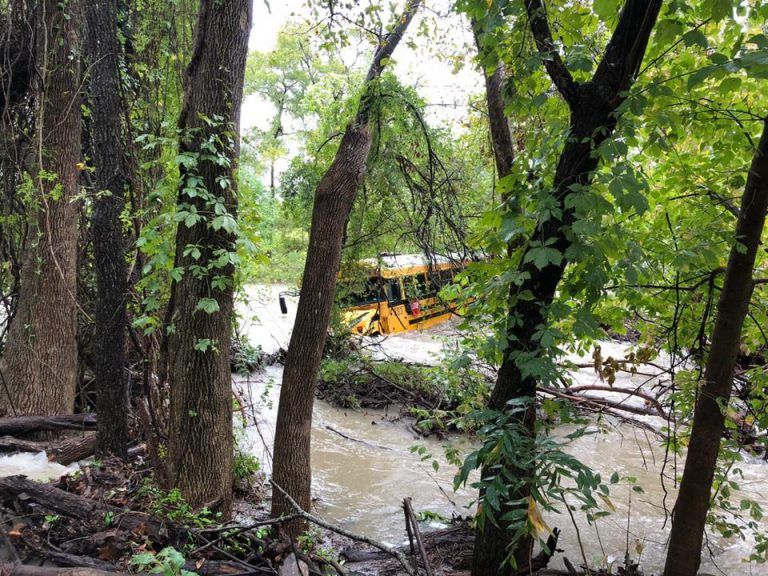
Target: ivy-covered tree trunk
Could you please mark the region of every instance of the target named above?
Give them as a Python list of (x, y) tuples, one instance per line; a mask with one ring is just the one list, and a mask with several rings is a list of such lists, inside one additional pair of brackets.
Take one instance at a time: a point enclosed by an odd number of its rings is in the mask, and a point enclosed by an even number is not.
[[(411, 22), (421, 0), (409, 0), (404, 12), (394, 29), (383, 39), (377, 49), (365, 80), (365, 85), (355, 118), (347, 127), (332, 164), (321, 180), (315, 194), (309, 243), (297, 312), (285, 364), (276, 425), (273, 467), (273, 481), (287, 492), (305, 511), (310, 509), (311, 485), (310, 445), (314, 393), (334, 300), (345, 226), (359, 187), (365, 173), (371, 142), (369, 122), (373, 100), (376, 96), (376, 85), (384, 68)], [(282, 494), (275, 488), (272, 501), (272, 515), (277, 516), (291, 511), (291, 507)], [(296, 520), (282, 526), (291, 537), (296, 537), (306, 529), (306, 521)]]
[(123, 458), (127, 456), (129, 403), (128, 399), (127, 380), (124, 374), (124, 343), (127, 319), (126, 310), (127, 270), (121, 214), (124, 204), (124, 192), (126, 177), (121, 120), (122, 115), (116, 0), (91, 0), (85, 4), (87, 28), (87, 46), (90, 63), (90, 95), (92, 156), (95, 167), (96, 187), (93, 203), (92, 228), (94, 259), (98, 293), (95, 305), (96, 332), (93, 347), (97, 394), (98, 434), (97, 454), (112, 454)]
[(765, 121), (760, 141), (750, 166), (718, 306), (709, 353), (694, 413), (694, 420), (682, 479), (672, 518), (672, 526), (664, 576), (696, 576), (699, 567), (706, 517), (710, 506), (712, 485), (722, 436), (725, 428), (725, 409), (731, 396), (734, 371), (740, 347), (742, 326), (747, 315), (754, 286), (753, 272), (768, 209), (768, 121)]
[(175, 262), (168, 358), (171, 404), (168, 460), (171, 483), (180, 489), (192, 506), (207, 505), (221, 511), (226, 518), (231, 513), (233, 448), (232, 427), (232, 395), (229, 356), (233, 310), (233, 278), (236, 255), (237, 226), (236, 221), (237, 199), (236, 173), (239, 156), (239, 123), (248, 41), (252, 16), (251, 0), (202, 0), (197, 24), (195, 46), (186, 74), (184, 103), (180, 119), (180, 182)]
[(22, 268), (20, 293), (16, 313), (11, 323), (0, 371), (4, 379), (0, 392), (0, 410), (7, 415), (45, 415), (71, 413), (74, 406), (77, 371), (76, 317), (76, 257), (78, 233), (78, 204), (75, 199), (78, 189), (78, 164), (81, 158), (80, 61), (78, 3), (46, 0), (39, 3), (35, 11), (37, 87), (35, 174), (31, 175), (31, 201), (27, 207), (30, 217), (27, 247)]
[[(567, 252), (571, 242), (571, 230), (576, 214), (567, 201), (574, 191), (590, 185), (599, 161), (594, 150), (611, 135), (617, 123), (617, 110), (624, 101), (642, 62), (650, 35), (660, 11), (662, 0), (626, 0), (617, 25), (591, 81), (575, 82), (556, 49), (541, 0), (525, 0), (531, 30), (550, 77), (570, 109), (570, 134), (558, 162), (552, 188), (554, 207), (547, 218), (540, 220), (531, 236), (533, 240), (523, 255), (518, 270), (522, 283), (510, 286), (507, 344), (489, 404), (490, 409), (501, 412), (508, 411), (510, 402), (522, 404), (526, 409), (516, 418), (529, 435), (535, 435), (535, 411), (536, 377), (525, 371), (525, 364), (535, 361), (546, 352), (537, 337), (548, 320), (547, 312), (568, 263)], [(532, 556), (532, 538), (524, 538), (510, 550), (516, 529), (500, 516), (521, 507), (527, 509), (530, 495), (528, 477), (533, 471), (530, 467), (522, 469), (510, 461), (484, 462), (482, 477), (486, 479), (500, 473), (498, 468), (505, 468), (515, 476), (521, 487), (505, 495), (507, 502), (516, 502), (495, 515), (483, 501), (484, 511), (496, 520), (478, 523), (472, 569), (472, 576), (496, 576), (509, 555), (513, 556), (518, 569), (525, 570)], [(545, 246), (557, 251), (557, 256), (542, 266), (529, 256), (536, 246)], [(516, 455), (516, 461), (533, 461), (528, 455)], [(524, 299), (517, 298), (518, 293), (529, 293), (532, 297)], [(503, 573), (512, 572), (509, 563)]]

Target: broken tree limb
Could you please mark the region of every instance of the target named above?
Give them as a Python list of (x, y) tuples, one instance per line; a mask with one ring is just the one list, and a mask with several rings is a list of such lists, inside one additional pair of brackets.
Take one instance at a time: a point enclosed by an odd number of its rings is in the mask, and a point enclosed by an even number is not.
[(6, 576), (115, 576), (118, 574), (123, 574), (127, 575), (130, 573), (124, 572), (116, 572), (100, 570), (94, 568), (74, 567), (38, 566), (26, 565), (18, 563), (2, 563), (0, 566), (0, 573)]
[[(643, 400), (649, 405), (653, 406), (661, 417), (667, 419), (667, 413), (657, 398), (651, 395), (634, 388), (603, 385), (579, 385), (569, 387), (565, 390), (569, 393), (575, 393), (585, 391), (599, 391), (622, 394), (629, 396), (635, 396)], [(622, 403), (622, 407), (626, 406)]]
[(114, 514), (115, 524), (118, 528), (132, 531), (136, 530), (150, 536), (159, 541), (164, 541), (168, 539), (169, 533), (175, 532), (176, 528), (172, 524), (161, 521), (147, 514), (131, 511), (108, 505), (80, 496), (65, 491), (46, 484), (42, 484), (33, 481), (24, 476), (19, 475), (0, 478), (0, 495), (16, 499), (23, 493), (30, 500), (34, 501), (42, 507), (60, 514), (83, 520), (103, 519), (107, 513)]
[(36, 441), (21, 439), (8, 435), (0, 437), (0, 452), (27, 452), (38, 453), (50, 449), (51, 444), (47, 442)]
[[(28, 452), (33, 453), (46, 452), (49, 461), (57, 462), (65, 466), (86, 459), (94, 454), (96, 446), (96, 434), (85, 436), (53, 443), (20, 439), (8, 435), (0, 437), (0, 452)], [(141, 444), (128, 449), (129, 458), (135, 456), (146, 453), (146, 444)]]
[(92, 456), (95, 452), (97, 443), (97, 434), (90, 434), (80, 438), (76, 438), (65, 442), (54, 448), (47, 451), (49, 460), (57, 462), (65, 466)]
[(590, 396), (569, 393), (567, 391), (545, 386), (540, 386), (539, 390), (555, 396), (570, 400), (576, 403), (586, 404), (616, 410), (623, 411), (635, 414), (649, 416), (661, 416), (657, 411), (630, 405), (622, 402), (617, 402), (602, 398)]
[(427, 576), (433, 576), (433, 572), (425, 549), (420, 530), (418, 526), (418, 522), (412, 506), (412, 499), (408, 497), (403, 500), (403, 506), (408, 524), (409, 523), (415, 537), (418, 547), (420, 555), (422, 559)]
[(368, 544), (395, 558), (401, 564), (405, 571), (410, 576), (417, 576), (416, 573), (409, 564), (405, 556), (398, 550), (387, 545), (367, 537), (353, 533), (330, 523), (303, 510), (293, 498), (281, 487), (272, 480), (270, 480), (270, 484), (282, 495), (286, 502), (290, 505), (294, 512), (304, 519), (321, 527), (351, 539)]
[(71, 430), (94, 430), (96, 427), (96, 414), (77, 414), (75, 415), (39, 416), (5, 417), (0, 419), (0, 435), (10, 435), (14, 436), (42, 431)]
[[(549, 394), (553, 396), (563, 398), (571, 401), (578, 406), (593, 413), (608, 415), (630, 425), (650, 432), (660, 438), (664, 438), (664, 434), (649, 423), (630, 417), (620, 409), (615, 409), (610, 407), (603, 403), (579, 396), (565, 394), (559, 390), (551, 388), (539, 387), (538, 392)], [(657, 416), (655, 413), (651, 415)]]

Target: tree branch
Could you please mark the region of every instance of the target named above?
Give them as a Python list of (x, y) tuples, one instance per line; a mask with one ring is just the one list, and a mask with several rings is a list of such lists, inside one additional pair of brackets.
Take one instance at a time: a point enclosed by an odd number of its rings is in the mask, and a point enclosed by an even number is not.
[(563, 61), (561, 56), (553, 41), (550, 27), (542, 0), (525, 0), (525, 5), (529, 20), (529, 25), (538, 49), (544, 59), (544, 65), (549, 75), (559, 92), (568, 104), (572, 106), (575, 102), (575, 82), (570, 72)]
[(604, 55), (595, 72), (592, 82), (607, 91), (604, 95), (608, 101), (614, 100), (628, 90), (637, 75), (644, 56), (650, 35), (655, 25), (663, 0), (627, 0), (620, 14), (619, 21), (605, 50)]
[(397, 24), (383, 39), (379, 44), (374, 55), (371, 65), (367, 74), (365, 82), (368, 83), (380, 76), (386, 63), (401, 40), (403, 36), (421, 3), (421, 0), (409, 0), (407, 5)]
[(404, 555), (399, 551), (391, 547), (365, 536), (355, 534), (344, 529), (336, 526), (303, 510), (298, 504), (286, 491), (270, 479), (270, 484), (282, 495), (298, 516), (321, 527), (354, 540), (368, 544), (397, 559), (409, 576), (417, 576)]

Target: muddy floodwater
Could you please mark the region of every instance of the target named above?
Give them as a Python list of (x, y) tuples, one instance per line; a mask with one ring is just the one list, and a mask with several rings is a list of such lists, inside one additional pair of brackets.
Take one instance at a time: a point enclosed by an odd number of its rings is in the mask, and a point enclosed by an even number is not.
[[(312, 454), (313, 490), (317, 513), (346, 528), (397, 545), (405, 540), (405, 531), (400, 507), (403, 497), (411, 496), (417, 511), (434, 511), (446, 517), (471, 514), (474, 491), (468, 488), (454, 492), (452, 486), (455, 469), (446, 462), (443, 454), (446, 441), (420, 438), (411, 429), (407, 420), (397, 419), (398, 407), (385, 411), (339, 409), (321, 401), (315, 401)], [(676, 496), (674, 478), (682, 473), (683, 460), (667, 457), (660, 439), (652, 433), (608, 419), (589, 428), (592, 433), (573, 442), (567, 450), (607, 479), (616, 471), (623, 477), (634, 477), (644, 492), (635, 494), (626, 483), (612, 487), (610, 502), (615, 510), (592, 527), (581, 514), (574, 514), (587, 560), (597, 566), (605, 562), (621, 562), (628, 547), (632, 558), (639, 558), (647, 574), (660, 572), (664, 561), (670, 511)], [(281, 315), (277, 296), (284, 287), (250, 287), (239, 306), (242, 332), (268, 352), (287, 345), (296, 308), (296, 298), (288, 298), (288, 315)], [(243, 431), (245, 441), (269, 471), (282, 367), (276, 365), (236, 384), (252, 406), (258, 424)], [(442, 348), (456, 342), (455, 330), (449, 325), (429, 332), (393, 336), (372, 342), (376, 354), (418, 362), (435, 362)], [(752, 540), (724, 539), (710, 535), (701, 573), (767, 575), (765, 566), (745, 563), (753, 544)], [(768, 504), (768, 463), (747, 454), (737, 466), (743, 475), (738, 480), (744, 496)], [(563, 528), (559, 546), (575, 564), (582, 562), (576, 532), (564, 509), (561, 513), (544, 515), (549, 526)], [(648, 376), (620, 374), (615, 386), (647, 384)], [(424, 446), (440, 464), (438, 470), (409, 450), (416, 445)], [(621, 356), (626, 346), (606, 341), (602, 344), (603, 356)], [(572, 375), (580, 383), (598, 383), (593, 370), (582, 369)], [(471, 449), (471, 442), (456, 436), (447, 440), (464, 451)], [(646, 417), (646, 421), (660, 430), (665, 422)], [(551, 566), (562, 567), (562, 561), (557, 558)], [(565, 427), (557, 432), (566, 434), (572, 430)], [(768, 530), (768, 524), (762, 520), (762, 531)], [(734, 500), (737, 505), (742, 496), (736, 494)]]

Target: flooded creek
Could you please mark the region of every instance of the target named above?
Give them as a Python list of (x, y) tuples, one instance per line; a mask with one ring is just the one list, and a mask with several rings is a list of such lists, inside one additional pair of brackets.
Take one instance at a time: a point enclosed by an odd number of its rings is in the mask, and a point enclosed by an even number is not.
[[(466, 487), (454, 493), (452, 486), (455, 470), (443, 457), (445, 441), (419, 437), (411, 430), (407, 419), (396, 419), (398, 407), (389, 411), (340, 409), (320, 400), (315, 403), (312, 452), (313, 492), (318, 513), (341, 526), (393, 544), (402, 543), (406, 537), (400, 504), (405, 496), (412, 497), (417, 511), (432, 511), (446, 517), (471, 514), (476, 491)], [(612, 487), (610, 499), (615, 511), (591, 527), (580, 513), (574, 513), (587, 560), (598, 567), (603, 561), (621, 563), (627, 548), (647, 573), (658, 573), (663, 566), (670, 512), (676, 497), (674, 477), (682, 473), (683, 459), (667, 456), (659, 438), (652, 433), (608, 419), (591, 427), (592, 433), (571, 443), (567, 451), (601, 474), (605, 482), (614, 473), (635, 479), (644, 492), (636, 494), (626, 482)], [(253, 407), (259, 425), (245, 430), (245, 440), (268, 472), (282, 369), (277, 364), (237, 384)], [(277, 305), (277, 286), (253, 290), (250, 303), (241, 307), (243, 332), (269, 352), (287, 345), (296, 302), (289, 299), (289, 315), (281, 315)], [(713, 556), (704, 555), (701, 573), (722, 574), (765, 574), (763, 566), (745, 563), (754, 542), (735, 539), (726, 540), (710, 534), (708, 544)], [(380, 354), (411, 361), (428, 362), (439, 353), (451, 330), (439, 330), (429, 333), (412, 333), (381, 339)], [(768, 462), (746, 455), (740, 464), (742, 494), (734, 497), (737, 506), (741, 496), (767, 503)], [(581, 563), (581, 552), (571, 520), (560, 505), (560, 514), (545, 514), (546, 523), (563, 530), (559, 546), (573, 563)], [(412, 446), (421, 445), (440, 463), (438, 471), (409, 450)], [(647, 380), (647, 376), (620, 374), (615, 385), (637, 385)], [(593, 382), (598, 378), (592, 370), (582, 369), (571, 375), (579, 383)], [(603, 343), (604, 355), (619, 353), (624, 347), (608, 341)], [(470, 441), (456, 436), (448, 440), (464, 451), (471, 449)], [(657, 418), (643, 417), (660, 430), (664, 422)], [(566, 435), (573, 429), (563, 426), (557, 433)], [(559, 554), (551, 566), (562, 567)], [(760, 529), (768, 529), (764, 520)]]

